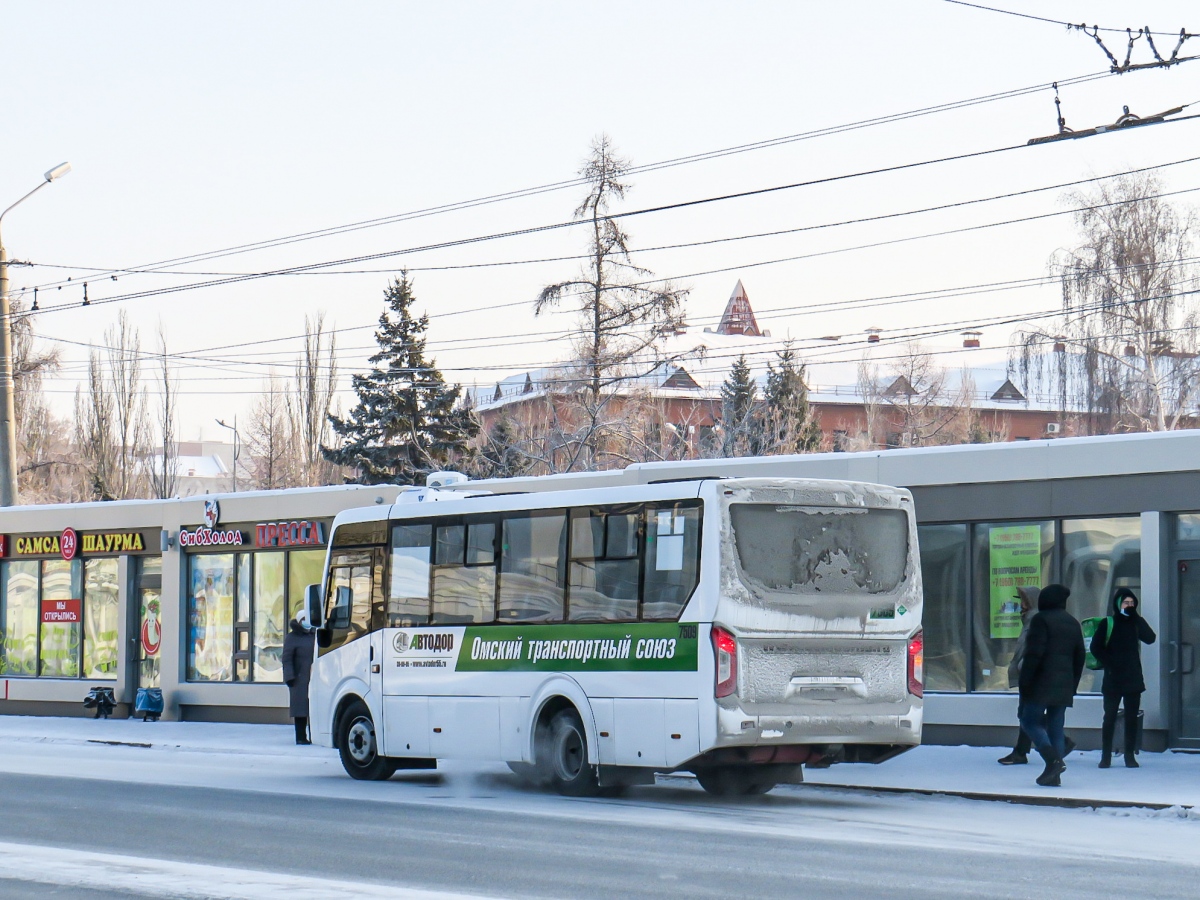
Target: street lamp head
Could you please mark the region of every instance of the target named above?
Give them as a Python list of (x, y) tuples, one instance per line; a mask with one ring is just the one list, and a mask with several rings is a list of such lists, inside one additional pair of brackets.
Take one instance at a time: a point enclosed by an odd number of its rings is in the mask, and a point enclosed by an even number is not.
[(64, 162), (44, 173), (46, 182), (52, 182), (68, 174), (71, 170), (71, 166), (69, 162)]

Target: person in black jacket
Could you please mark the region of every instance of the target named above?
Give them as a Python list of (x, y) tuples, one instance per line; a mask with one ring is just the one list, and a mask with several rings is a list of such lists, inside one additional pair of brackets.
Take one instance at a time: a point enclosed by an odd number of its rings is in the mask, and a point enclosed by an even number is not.
[(1124, 753), (1126, 766), (1130, 768), (1140, 767), (1134, 755), (1137, 732), (1137, 721), (1141, 695), (1145, 690), (1139, 643), (1152, 644), (1157, 639), (1154, 630), (1138, 613), (1138, 598), (1129, 588), (1120, 588), (1115, 592), (1112, 604), (1112, 633), (1108, 634), (1109, 624), (1106, 620), (1096, 630), (1091, 642), (1090, 650), (1104, 670), (1102, 689), (1104, 714), (1102, 728), (1102, 757), (1099, 768), (1110, 768), (1118, 706), (1123, 702), (1125, 713)]
[(1045, 762), (1045, 768), (1035, 781), (1041, 786), (1058, 786), (1064, 769), (1065, 741), (1063, 730), (1066, 708), (1071, 706), (1083, 671), (1086, 653), (1080, 624), (1065, 608), (1071, 590), (1060, 584), (1051, 584), (1041, 590), (1038, 600), (1038, 612), (1030, 623), (1019, 680), (1022, 715), (1021, 724)]
[(307, 617), (307, 612), (302, 610), (289, 624), (289, 631), (284, 640), (282, 660), (284, 682), (289, 687), (289, 715), (294, 718), (296, 744), (311, 744), (307, 731), (309, 708), (309, 685), (315, 642), (312, 628)]

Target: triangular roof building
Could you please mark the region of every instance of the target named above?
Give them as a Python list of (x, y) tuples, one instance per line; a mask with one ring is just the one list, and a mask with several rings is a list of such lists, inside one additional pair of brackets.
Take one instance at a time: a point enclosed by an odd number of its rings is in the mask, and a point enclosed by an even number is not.
[(716, 332), (725, 335), (763, 336), (763, 332), (760, 330), (743, 285), (739, 279), (730, 297)]

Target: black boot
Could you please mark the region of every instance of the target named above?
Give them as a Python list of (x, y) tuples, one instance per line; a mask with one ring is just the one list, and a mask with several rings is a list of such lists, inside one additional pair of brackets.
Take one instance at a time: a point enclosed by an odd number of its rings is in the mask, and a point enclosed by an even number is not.
[(1135, 757), (1135, 754), (1131, 751), (1127, 751), (1124, 755), (1125, 765), (1128, 768), (1139, 768), (1140, 766)]
[(1041, 786), (1061, 786), (1060, 777), (1065, 768), (1061, 759), (1056, 756), (1053, 748), (1044, 751), (1038, 750), (1045, 763), (1045, 768), (1042, 774), (1037, 777), (1036, 783)]
[(1111, 767), (1111, 751), (1106, 749), (1102, 751), (1102, 757), (1098, 767), (1102, 769), (1106, 769)]
[(997, 761), (1002, 765), (1010, 765), (1027, 764), (1028, 760), (1027, 755), (1014, 750)]

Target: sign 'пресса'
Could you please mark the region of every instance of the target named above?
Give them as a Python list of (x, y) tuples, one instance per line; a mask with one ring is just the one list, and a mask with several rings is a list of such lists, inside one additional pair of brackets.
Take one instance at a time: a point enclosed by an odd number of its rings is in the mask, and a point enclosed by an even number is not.
[(262, 547), (324, 546), (325, 541), (325, 530), (322, 522), (310, 520), (295, 520), (286, 522), (257, 524), (255, 531), (255, 546)]

